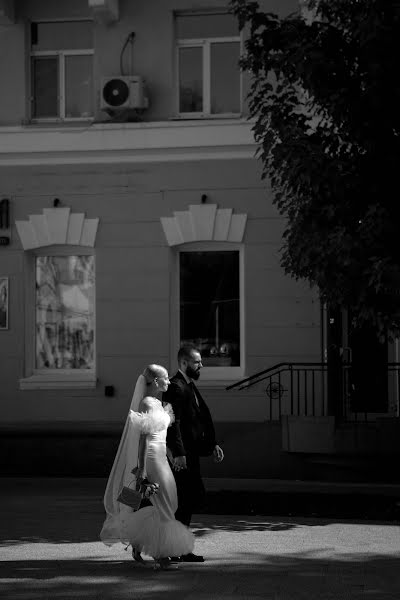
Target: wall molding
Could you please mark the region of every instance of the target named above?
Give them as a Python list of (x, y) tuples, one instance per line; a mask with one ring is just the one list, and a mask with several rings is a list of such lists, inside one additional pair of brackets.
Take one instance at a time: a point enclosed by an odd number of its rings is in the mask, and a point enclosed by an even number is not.
[(192, 242), (208, 241), (227, 242), (242, 242), (245, 230), (247, 219), (247, 214), (234, 214), (231, 208), (218, 209), (217, 204), (202, 204), (198, 205), (189, 205), (188, 211), (175, 211), (172, 217), (161, 217), (161, 222), (168, 245), (171, 246)]
[(94, 247), (99, 220), (99, 218), (89, 219), (85, 218), (85, 213), (71, 213), (70, 207), (59, 207), (55, 208), (43, 208), (43, 214), (33, 215), (29, 215), (28, 221), (15, 221), (16, 227), (24, 250), (29, 250), (52, 245), (66, 245)]
[(97, 123), (66, 127), (55, 123), (53, 127), (37, 125), (27, 126), (0, 126), (0, 166), (91, 164), (121, 164), (215, 160), (231, 160), (254, 159), (257, 147), (252, 130), (252, 123), (248, 120), (199, 119), (190, 121), (174, 121), (127, 123)]

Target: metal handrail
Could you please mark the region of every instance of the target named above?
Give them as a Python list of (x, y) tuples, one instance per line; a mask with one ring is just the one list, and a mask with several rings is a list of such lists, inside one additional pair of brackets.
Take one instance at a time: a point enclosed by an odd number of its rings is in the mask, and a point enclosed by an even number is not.
[[(265, 369), (226, 387), (226, 390), (245, 390), (266, 380), (270, 381), (265, 390), (269, 400), (269, 413), (271, 420), (275, 414), (279, 419), (283, 414), (298, 415), (310, 415), (315, 416), (328, 414), (328, 362), (282, 362)], [(353, 362), (342, 361), (341, 366), (341, 374), (339, 387), (341, 400), (337, 399), (342, 405), (337, 414), (342, 419), (357, 419), (361, 413), (366, 421), (377, 410), (359, 410), (354, 404), (354, 381), (352, 377)], [(388, 378), (392, 372), (395, 378), (391, 380), (391, 393), (393, 406), (393, 392), (397, 398), (397, 406), (400, 392), (400, 362), (388, 362), (384, 365)], [(389, 390), (387, 390), (387, 399), (389, 403)], [(288, 394), (285, 399), (285, 391)]]
[[(228, 386), (224, 389), (229, 390), (236, 388), (240, 389), (246, 389), (257, 383), (266, 379), (270, 376), (276, 371), (280, 370), (282, 371), (300, 367), (320, 367), (327, 368), (327, 363), (319, 362), (282, 362), (275, 365), (267, 369), (261, 371), (253, 375)], [(250, 381), (253, 382), (248, 385), (243, 385)]]

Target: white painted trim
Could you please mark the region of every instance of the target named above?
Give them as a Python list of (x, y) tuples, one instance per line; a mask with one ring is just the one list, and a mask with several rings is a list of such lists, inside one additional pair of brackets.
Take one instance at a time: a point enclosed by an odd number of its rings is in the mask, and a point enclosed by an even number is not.
[[(242, 54), (243, 36), (239, 36), (205, 38), (183, 39), (177, 39), (176, 50), (177, 64), (175, 84), (176, 88), (177, 104), (177, 113), (179, 117), (187, 118), (194, 117), (206, 117), (212, 114), (211, 111), (211, 44), (224, 43), (239, 43), (239, 53)], [(196, 47), (202, 48), (202, 93), (202, 100), (203, 110), (199, 112), (191, 113), (180, 112), (179, 101), (179, 71), (179, 48), (189, 48)], [(239, 112), (236, 114), (241, 114), (243, 107), (243, 78), (242, 71), (239, 69), (239, 92), (240, 96), (239, 101)]]
[(35, 324), (35, 268), (37, 256), (69, 256), (74, 254), (95, 256), (94, 250), (76, 246), (53, 246), (38, 248), (30, 252), (25, 253), (24, 278), (25, 336), (25, 376), (19, 380), (19, 386), (21, 390), (60, 389), (94, 389), (97, 383), (96, 366), (97, 359), (96, 310), (96, 283), (94, 291), (94, 329), (95, 333), (94, 344), (95, 368), (89, 370), (61, 369), (56, 370), (36, 369)]
[(216, 204), (200, 204), (198, 205), (190, 205), (188, 211), (175, 211), (173, 217), (161, 217), (161, 222), (168, 245), (173, 246), (186, 243), (205, 241), (230, 242), (242, 243), (247, 220), (247, 214), (232, 214), (232, 209), (218, 209)]
[(86, 219), (83, 213), (78, 213), (71, 215), (69, 207), (43, 208), (43, 214), (39, 215), (29, 215), (29, 221), (14, 221), (24, 250), (29, 250), (52, 245), (78, 245), (94, 248), (99, 218), (91, 219)]
[[(63, 122), (87, 121), (93, 119), (94, 111), (93, 101), (92, 99), (91, 115), (87, 117), (66, 118), (65, 114), (66, 108), (66, 81), (65, 77), (66, 69), (65, 59), (72, 56), (94, 56), (94, 49), (78, 49), (76, 50), (57, 50), (35, 51), (31, 51), (31, 59), (46, 57), (52, 57), (57, 59), (58, 69), (58, 116), (41, 118), (32, 116), (33, 103), (35, 99), (31, 96), (30, 114), (33, 122), (38, 123), (50, 122), (48, 123)], [(31, 89), (33, 89), (32, 81), (31, 83)], [(34, 76), (31, 71), (31, 78)]]
[(87, 56), (94, 55), (94, 49), (82, 49), (66, 50), (45, 50), (31, 51), (31, 57), (48, 57), (69, 56)]
[(58, 72), (59, 76), (58, 87), (58, 113), (61, 120), (65, 120), (65, 99), (66, 95), (65, 68), (65, 55), (60, 52), (58, 60)]
[(212, 119), (208, 120), (184, 121), (180, 120), (142, 123), (96, 124), (77, 126), (58, 126), (50, 127), (32, 126), (26, 127), (0, 127), (0, 165), (5, 166), (64, 164), (98, 164), (217, 160), (253, 159), (257, 148), (252, 130), (252, 122), (245, 119)]
[(97, 381), (95, 373), (86, 373), (52, 374), (43, 375), (41, 374), (36, 374), (19, 380), (19, 386), (21, 390), (63, 389), (92, 389), (96, 387)]

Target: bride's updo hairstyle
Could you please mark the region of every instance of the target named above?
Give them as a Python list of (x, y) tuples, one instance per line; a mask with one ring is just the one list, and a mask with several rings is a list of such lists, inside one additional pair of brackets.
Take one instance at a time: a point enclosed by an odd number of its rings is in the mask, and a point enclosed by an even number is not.
[(147, 385), (151, 385), (154, 381), (156, 378), (161, 377), (166, 374), (166, 370), (163, 366), (156, 364), (149, 364), (145, 369), (143, 373), (143, 375), (145, 378)]

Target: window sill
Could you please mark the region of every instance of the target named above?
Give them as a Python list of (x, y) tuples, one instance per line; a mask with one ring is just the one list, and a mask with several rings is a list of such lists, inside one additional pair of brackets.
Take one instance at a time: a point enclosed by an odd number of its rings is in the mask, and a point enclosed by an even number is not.
[(23, 126), (28, 128), (30, 127), (34, 128), (41, 127), (49, 127), (49, 128), (62, 126), (67, 127), (81, 126), (86, 126), (90, 125), (94, 123), (94, 118), (92, 115), (91, 117), (64, 119), (53, 118), (55, 119), (33, 119), (25, 121), (22, 124)]
[(93, 389), (96, 387), (97, 379), (94, 373), (85, 373), (75, 374), (36, 374), (19, 380), (20, 390), (32, 390), (55, 389)]
[(199, 120), (228, 120), (230, 119), (235, 120), (239, 120), (244, 118), (243, 113), (224, 113), (218, 114), (196, 113), (183, 113), (175, 115), (170, 118), (171, 121)]

